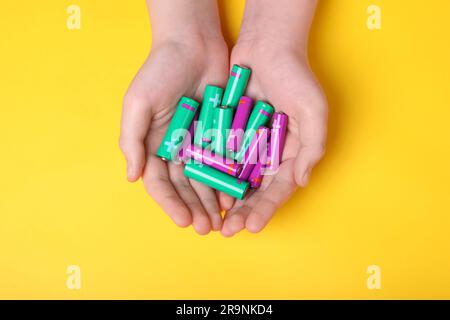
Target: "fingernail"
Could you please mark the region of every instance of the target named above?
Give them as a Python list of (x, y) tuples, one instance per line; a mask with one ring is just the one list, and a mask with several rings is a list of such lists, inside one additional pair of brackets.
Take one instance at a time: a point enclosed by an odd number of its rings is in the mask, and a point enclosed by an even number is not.
[(130, 179), (131, 179), (133, 172), (133, 168), (131, 163), (129, 162), (127, 162), (127, 178)]
[(302, 181), (304, 188), (309, 182), (310, 177), (311, 173), (311, 169), (308, 169), (303, 176)]
[(261, 226), (259, 222), (254, 221), (250, 220), (248, 220), (246, 224), (246, 227), (248, 231), (252, 233), (256, 233), (260, 231), (261, 230)]

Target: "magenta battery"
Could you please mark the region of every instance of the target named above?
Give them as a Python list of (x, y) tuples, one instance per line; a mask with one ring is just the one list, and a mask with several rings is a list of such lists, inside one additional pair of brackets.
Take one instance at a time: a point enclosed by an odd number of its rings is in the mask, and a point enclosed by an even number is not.
[(281, 161), (284, 148), (288, 121), (288, 117), (285, 113), (281, 112), (276, 112), (273, 116), (271, 128), (270, 146), (268, 149), (268, 158), (264, 167), (264, 174), (271, 174), (275, 173), (278, 169)]
[(248, 179), (250, 186), (253, 189), (259, 188), (261, 185), (263, 176), (262, 172), (263, 170), (261, 162), (263, 161), (258, 161), (258, 162), (254, 167), (252, 170)]
[(229, 151), (235, 152), (239, 150), (241, 140), (244, 133), (249, 116), (253, 106), (253, 100), (246, 96), (242, 96), (239, 101), (238, 105), (232, 124), (231, 128), (226, 145), (226, 149)]
[(265, 173), (265, 170), (268, 157), (268, 150), (270, 150), (270, 139), (267, 145), (266, 152), (263, 152), (257, 163), (252, 170), (248, 179), (250, 187), (250, 188), (255, 189), (259, 188), (261, 186), (263, 177)]
[(254, 167), (259, 160), (265, 160), (267, 153), (267, 148), (268, 138), (270, 134), (270, 130), (266, 127), (260, 126), (256, 131), (256, 133), (250, 143), (250, 144), (245, 153), (243, 160), (242, 170), (238, 177), (239, 179), (246, 180), (248, 179)]
[(189, 148), (187, 148), (185, 153), (187, 157), (192, 159), (198, 162), (216, 169), (220, 171), (228, 174), (236, 178), (240, 173), (242, 169), (242, 164), (239, 164), (235, 161), (213, 152), (207, 149), (203, 149), (195, 144), (191, 144)]
[(264, 126), (270, 123), (270, 120), (274, 111), (274, 109), (270, 104), (263, 101), (256, 101), (255, 105), (250, 114), (242, 140), (240, 144), (239, 150), (235, 153), (234, 158), (238, 163), (242, 163), (245, 153), (249, 146), (254, 136), (256, 131), (260, 126)]

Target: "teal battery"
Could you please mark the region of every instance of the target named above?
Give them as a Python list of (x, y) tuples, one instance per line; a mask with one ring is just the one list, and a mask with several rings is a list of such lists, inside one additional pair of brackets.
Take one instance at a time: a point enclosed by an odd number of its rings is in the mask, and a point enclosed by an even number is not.
[(210, 187), (227, 194), (238, 199), (243, 199), (249, 187), (249, 182), (241, 180), (206, 165), (201, 164), (195, 161), (187, 163), (184, 170), (184, 175), (187, 177), (198, 181), (209, 186)]
[(227, 136), (229, 133), (233, 119), (234, 109), (230, 107), (221, 106), (214, 109), (214, 115), (212, 137), (211, 149), (217, 154), (226, 155), (226, 148)]
[(268, 124), (274, 112), (274, 108), (270, 104), (263, 101), (257, 101), (250, 115), (242, 140), (239, 150), (235, 155), (235, 159), (238, 163), (242, 163), (245, 153), (257, 131), (260, 126), (264, 126)]
[(224, 89), (216, 86), (208, 85), (205, 88), (203, 100), (200, 110), (199, 118), (197, 122), (194, 138), (194, 144), (203, 148), (206, 148), (212, 141), (212, 133), (214, 116), (215, 108), (219, 107), (221, 103)]
[(246, 67), (235, 64), (232, 68), (223, 97), (222, 101), (222, 105), (227, 107), (231, 107), (236, 110), (240, 99), (244, 94), (246, 88), (251, 74), (251, 69)]
[(157, 152), (157, 156), (166, 161), (170, 161), (176, 157), (186, 135), (189, 130), (199, 104), (198, 102), (190, 98), (183, 96), (180, 100), (166, 132)]

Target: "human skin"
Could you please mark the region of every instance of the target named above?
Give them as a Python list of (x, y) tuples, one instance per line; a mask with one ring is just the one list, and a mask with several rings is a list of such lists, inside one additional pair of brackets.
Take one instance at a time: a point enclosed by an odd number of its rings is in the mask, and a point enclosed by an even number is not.
[(141, 178), (148, 193), (172, 219), (179, 227), (186, 227), (192, 224), (198, 234), (206, 234), (213, 230), (220, 230), (222, 225), (221, 209), (230, 209), (232, 202), (230, 197), (220, 194), (197, 182), (184, 177), (182, 164), (166, 163), (155, 155), (174, 112), (175, 106), (182, 95), (196, 99), (200, 103), (206, 83), (224, 87), (227, 81), (229, 60), (228, 49), (221, 33), (219, 15), (216, 1), (206, 0), (147, 0), (152, 27), (152, 48), (148, 57), (132, 82), (124, 98), (121, 127), (120, 146), (127, 161), (127, 179), (132, 182)]
[[(257, 232), (263, 229), (280, 206), (294, 193), (298, 186), (306, 186), (313, 167), (324, 153), (327, 117), (327, 107), (326, 100), (308, 65), (306, 50), (309, 28), (316, 5), (315, 0), (247, 0), (244, 16), (238, 41), (232, 52), (231, 65), (236, 63), (248, 66), (253, 70), (246, 95), (268, 101), (278, 110), (288, 114), (289, 122), (285, 147), (279, 172), (274, 176), (265, 176), (261, 188), (242, 201), (236, 201), (197, 182), (184, 177), (182, 166), (161, 161), (155, 154), (169, 123), (178, 100), (183, 94), (200, 101), (205, 85), (210, 84), (225, 87), (229, 69), (228, 51), (220, 30), (220, 25), (216, 0), (147, 0), (152, 26), (152, 51), (131, 84), (124, 99), (120, 143), (121, 148), (127, 160), (127, 176), (129, 181), (135, 181), (142, 177), (146, 190), (180, 228), (192, 225), (199, 234), (206, 234), (212, 230), (220, 230), (224, 236), (231, 236), (245, 228), (252, 232)], [(219, 213), (220, 209), (227, 211), (223, 222)]]
[(307, 47), (309, 29), (317, 3), (313, 0), (247, 0), (239, 37), (232, 51), (230, 64), (241, 64), (252, 68), (252, 76), (245, 94), (259, 100), (269, 101), (277, 110), (286, 113), (289, 117), (289, 121), (285, 146), (279, 170), (276, 175), (265, 175), (261, 188), (242, 201), (236, 201), (232, 208), (226, 213), (221, 231), (224, 236), (231, 236), (245, 228), (252, 232), (259, 232), (266, 226), (279, 207), (292, 196), (298, 186), (305, 187), (308, 183), (312, 169), (324, 154), (327, 126), (327, 117), (328, 111), (326, 99), (308, 64)]

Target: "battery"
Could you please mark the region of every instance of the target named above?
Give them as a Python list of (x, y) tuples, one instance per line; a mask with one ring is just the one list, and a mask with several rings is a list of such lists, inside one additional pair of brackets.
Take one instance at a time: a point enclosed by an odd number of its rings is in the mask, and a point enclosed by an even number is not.
[(199, 117), (199, 109), (198, 107), (192, 122), (180, 148), (179, 147), (178, 156), (178, 160), (182, 162), (188, 161), (189, 157), (186, 153), (186, 149), (191, 147), (193, 140), (195, 128), (197, 125), (197, 121)]
[(211, 130), (213, 126), (214, 113), (214, 109), (219, 106), (220, 106), (223, 94), (223, 89), (217, 86), (207, 85), (205, 88), (203, 100), (200, 110), (199, 118), (194, 138), (194, 144), (204, 148), (208, 146), (211, 142), (212, 135)]
[(238, 178), (245, 180), (247, 180), (258, 161), (264, 161), (267, 156), (267, 144), (270, 131), (267, 127), (262, 127), (261, 125), (258, 129), (244, 155), (243, 162), (242, 170), (239, 175)]
[(230, 132), (228, 137), (226, 146), (227, 150), (234, 152), (238, 151), (242, 138), (251, 110), (253, 106), (253, 100), (246, 96), (242, 96), (239, 101), (239, 103), (234, 116)]
[(209, 186), (215, 189), (225, 193), (231, 196), (242, 200), (244, 197), (249, 187), (248, 182), (240, 180), (227, 174), (205, 165), (203, 165), (197, 162), (190, 162), (186, 164), (184, 171), (184, 175), (189, 178), (196, 180)]
[(186, 134), (187, 133), (192, 122), (199, 104), (198, 102), (190, 98), (183, 96), (180, 100), (163, 139), (157, 151), (157, 156), (166, 161), (170, 161), (177, 155)]
[(229, 107), (236, 108), (242, 95), (243, 95), (247, 86), (251, 73), (251, 69), (246, 67), (235, 64), (232, 68), (223, 97), (222, 101), (222, 105)]
[(253, 189), (259, 188), (261, 185), (263, 176), (262, 171), (263, 170), (262, 165), (260, 161), (258, 161), (258, 162), (254, 167), (252, 170), (248, 179), (250, 186)]
[(199, 109), (198, 107), (195, 113), (194, 117), (189, 127), (189, 129), (188, 131), (190, 135), (191, 141), (193, 141), (194, 137), (195, 128), (196, 128), (198, 120), (199, 120), (200, 107)]
[(278, 169), (280, 164), (285, 143), (285, 139), (287, 128), (288, 121), (288, 117), (285, 113), (281, 112), (277, 112), (273, 114), (271, 130), (270, 146), (268, 149), (268, 158), (265, 165), (263, 170), (264, 174), (274, 174)]
[(211, 148), (215, 153), (220, 154), (226, 154), (226, 143), (227, 135), (230, 130), (234, 112), (233, 108), (221, 106), (214, 109), (214, 114), (213, 127)]
[(191, 145), (190, 147), (185, 150), (186, 156), (198, 162), (211, 167), (235, 177), (238, 176), (242, 169), (242, 165), (237, 163), (233, 160), (217, 154), (208, 150), (195, 145)]
[(248, 147), (254, 136), (257, 129), (261, 126), (265, 126), (269, 121), (275, 109), (269, 104), (265, 102), (261, 101), (257, 101), (256, 104), (251, 113), (249, 119), (247, 123), (246, 128), (241, 144), (239, 151), (235, 155), (235, 159), (240, 163), (242, 162), (243, 158)]

